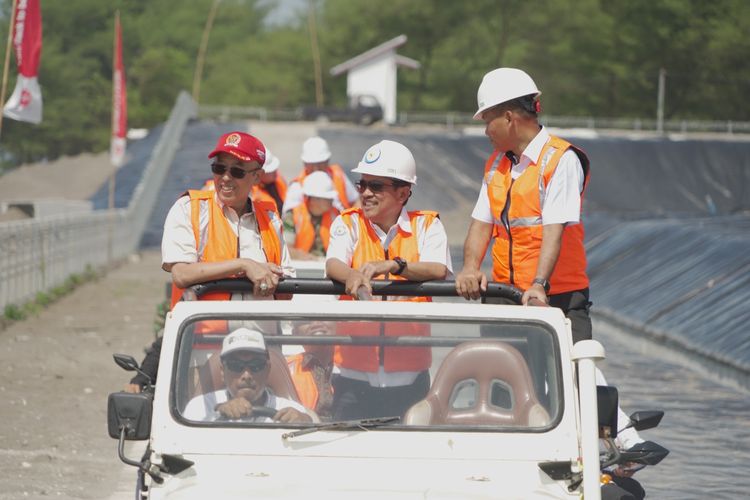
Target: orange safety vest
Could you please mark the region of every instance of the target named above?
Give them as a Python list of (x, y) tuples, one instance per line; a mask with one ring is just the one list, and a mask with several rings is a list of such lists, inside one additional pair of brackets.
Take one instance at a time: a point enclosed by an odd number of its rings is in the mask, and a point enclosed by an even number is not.
[[(252, 200), (257, 201), (262, 201), (273, 202), (276, 206), (276, 200), (265, 187), (263, 184), (258, 184), (253, 186), (251, 196)], [(281, 175), (277, 173), (276, 179), (274, 182), (277, 192), (282, 202), (282, 206), (286, 198), (287, 188), (287, 182)], [(281, 208), (277, 206), (278, 212)]]
[[(541, 150), (539, 163), (531, 163), (516, 180), (511, 177), (511, 162), (505, 155), (495, 150), (485, 165), (487, 191), (494, 222), (493, 234), (495, 241), (492, 248), (493, 266), (493, 280), (513, 284), (525, 289), (530, 287), (536, 275), (538, 260), (542, 242), (542, 206), (547, 187), (563, 154), (571, 148), (580, 159), (584, 170), (584, 192), (589, 180), (589, 161), (584, 152), (562, 139), (552, 136)], [(586, 257), (584, 245), (584, 227), (582, 221), (578, 224), (566, 226), (563, 232), (561, 250), (555, 267), (550, 279), (550, 295), (558, 294), (587, 288), (589, 283), (586, 271)], [(503, 213), (507, 209), (507, 220)], [(581, 192), (581, 205), (584, 200)]]
[[(292, 209), (295, 232), (295, 239), (294, 248), (309, 252), (313, 245), (316, 237), (315, 231), (306, 202), (301, 204)], [(325, 250), (327, 251), (330, 237), (330, 227), (334, 219), (338, 216), (339, 212), (336, 208), (332, 207), (330, 210), (323, 214), (320, 226), (320, 236)]]
[[(233, 259), (239, 257), (239, 246), (238, 237), (233, 231), (220, 206), (214, 199), (215, 193), (211, 191), (202, 191), (190, 190), (191, 220), (195, 238), (199, 262), (218, 262)], [(271, 222), (272, 214), (276, 213), (276, 206), (274, 202), (252, 201), (253, 209), (258, 225), (264, 253), (268, 262), (280, 265), (282, 254), (282, 247), (280, 235), (275, 230)], [(202, 296), (201, 300), (227, 300), (231, 297), (229, 293), (216, 292)], [(172, 284), (171, 308), (180, 300), (183, 290)], [(200, 219), (207, 220), (206, 236), (205, 242), (201, 241)], [(201, 212), (207, 212), (207, 217), (201, 217)]]
[(305, 368), (304, 363), (305, 354), (301, 353), (286, 357), (289, 369), (296, 389), (299, 397), (300, 403), (308, 409), (315, 410), (318, 403), (319, 395), (318, 389), (314, 379), (312, 371)]
[[(376, 233), (364, 216), (361, 209), (348, 209), (341, 213), (342, 221), (353, 231), (352, 217), (356, 214), (359, 218), (359, 229), (357, 243), (353, 253), (351, 267), (357, 269), (366, 262), (381, 261), (398, 256), (409, 262), (417, 262), (420, 258), (417, 244), (418, 240), (417, 232), (422, 220), (425, 231), (439, 215), (432, 211), (408, 211), (412, 231), (410, 235), (399, 228), (398, 233), (390, 243), (386, 254)], [(382, 349), (377, 346), (336, 346), (334, 357), (335, 364), (340, 367), (367, 372), (377, 372), (381, 364), (386, 372), (409, 371), (421, 371), (429, 368), (431, 364), (431, 349), (424, 347), (386, 347)], [(406, 322), (337, 322), (337, 334), (355, 336), (430, 336), (430, 327), (429, 323)], [(416, 302), (431, 302), (431, 297), (402, 297), (394, 300)], [(389, 276), (395, 280), (405, 280), (404, 276)], [(339, 300), (351, 300), (350, 296), (341, 296)]]
[[(351, 204), (348, 199), (346, 188), (346, 176), (339, 164), (332, 164), (325, 170), (331, 178), (335, 188), (338, 193), (339, 199), (341, 204), (345, 209), (351, 207)], [(300, 174), (293, 182), (299, 182), (300, 186), (302, 186), (304, 180), (308, 174), (303, 170)]]

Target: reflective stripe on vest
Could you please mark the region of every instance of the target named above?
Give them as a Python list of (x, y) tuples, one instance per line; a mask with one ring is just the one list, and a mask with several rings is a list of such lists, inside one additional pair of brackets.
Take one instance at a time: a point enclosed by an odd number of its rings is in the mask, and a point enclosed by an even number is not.
[[(387, 257), (379, 238), (371, 226), (365, 219), (361, 209), (350, 209), (342, 212), (342, 220), (353, 234), (357, 234), (357, 241), (352, 258), (351, 268), (357, 269), (366, 262), (380, 261), (399, 256), (408, 262), (419, 262), (418, 242), (420, 237), (438, 216), (437, 212), (425, 211), (416, 211), (408, 212), (412, 233), (408, 234), (399, 228), (398, 233), (389, 244)], [(387, 347), (380, 349), (376, 346), (355, 347), (351, 346), (337, 346), (334, 355), (334, 360), (337, 366), (360, 371), (377, 372), (381, 364), (386, 372), (411, 371), (421, 371), (429, 368), (432, 360), (430, 348), (421, 347)], [(426, 323), (392, 322), (338, 322), (337, 333), (342, 335), (361, 336), (430, 336), (430, 325)], [(387, 300), (419, 302), (430, 302), (430, 297), (392, 297)], [(385, 278), (396, 280), (405, 280), (403, 276), (387, 276)], [(340, 300), (351, 300), (350, 296), (341, 296)], [(381, 275), (373, 277), (376, 279), (385, 277)]]
[[(539, 164), (532, 163), (513, 181), (511, 173), (511, 161), (496, 150), (485, 165), (487, 191), (494, 222), (493, 234), (495, 241), (492, 248), (493, 264), (493, 280), (514, 284), (525, 289), (530, 287), (535, 276), (542, 242), (542, 211), (549, 183), (563, 154), (570, 148), (578, 155), (584, 170), (584, 190), (581, 194), (581, 204), (589, 176), (589, 163), (585, 154), (567, 141), (551, 136), (542, 149)], [(586, 263), (583, 221), (578, 224), (566, 226), (563, 232), (561, 250), (550, 280), (550, 295), (588, 288), (588, 278), (586, 274)], [(503, 212), (509, 200), (507, 223), (503, 220)]]
[[(353, 205), (349, 202), (346, 187), (346, 176), (341, 167), (337, 164), (332, 164), (325, 170), (331, 178), (339, 197), (339, 201), (345, 210)], [(302, 186), (304, 180), (308, 174), (304, 171), (292, 182), (299, 182), (300, 186)]]
[[(239, 257), (239, 241), (230, 224), (224, 215), (221, 207), (214, 199), (215, 193), (210, 191), (198, 191), (192, 190), (187, 193), (190, 197), (191, 220), (197, 248), (198, 262), (218, 262), (233, 259)], [(264, 253), (268, 262), (280, 265), (282, 253), (281, 238), (281, 228), (276, 214), (275, 203), (259, 201), (252, 203), (255, 216), (258, 226)], [(229, 294), (217, 292), (205, 295), (201, 300), (229, 300)], [(171, 308), (181, 299), (183, 290), (173, 284)], [(277, 219), (277, 226), (271, 221)]]
[[(308, 209), (306, 203), (302, 203), (292, 210), (295, 229), (295, 239), (294, 248), (309, 252), (314, 243), (316, 235), (314, 226)], [(330, 226), (339, 213), (337, 209), (333, 208), (323, 214), (319, 229), (322, 243), (325, 250), (327, 251), (330, 238)]]

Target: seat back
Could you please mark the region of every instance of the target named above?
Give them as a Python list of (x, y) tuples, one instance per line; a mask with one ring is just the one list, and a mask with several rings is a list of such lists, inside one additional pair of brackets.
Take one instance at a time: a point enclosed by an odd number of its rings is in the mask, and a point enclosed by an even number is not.
[[(277, 396), (299, 402), (299, 397), (285, 358), (277, 349), (269, 348), (270, 370), (267, 385)], [(195, 369), (192, 387), (188, 398), (218, 390), (224, 387), (224, 382), (222, 374), (220, 357), (217, 352), (209, 357), (207, 361)]]
[(549, 415), (536, 397), (533, 381), (526, 361), (517, 349), (503, 341), (484, 340), (463, 343), (455, 347), (445, 358), (425, 399), (412, 406), (405, 415), (404, 422), (408, 425), (485, 425), (508, 426), (543, 426), (549, 422)]

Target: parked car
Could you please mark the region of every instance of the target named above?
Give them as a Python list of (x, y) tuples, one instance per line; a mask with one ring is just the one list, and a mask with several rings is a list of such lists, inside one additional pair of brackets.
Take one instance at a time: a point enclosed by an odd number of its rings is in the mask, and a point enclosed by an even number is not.
[(322, 120), (344, 122), (351, 122), (363, 125), (369, 125), (383, 119), (383, 110), (377, 99), (373, 96), (369, 95), (357, 95), (350, 98), (348, 106), (344, 108), (336, 107), (328, 107), (306, 106), (302, 108), (302, 119), (311, 121)]
[[(279, 284), (279, 293), (316, 294), (317, 299), (285, 301), (182, 301), (167, 315), (158, 377), (153, 392), (110, 394), (108, 413), (109, 435), (119, 439), (119, 458), (138, 469), (138, 491), (147, 499), (220, 498), (422, 498), (555, 498), (559, 499), (600, 498), (597, 397), (593, 363), (605, 356), (602, 346), (594, 339), (573, 344), (569, 324), (559, 309), (437, 300), (431, 303), (366, 300), (343, 302), (318, 297), (343, 293), (343, 285), (322, 279), (288, 279)], [(248, 419), (192, 420), (185, 410), (190, 400), (221, 387), (218, 355), (225, 333), (198, 334), (201, 325), (216, 319), (230, 325), (252, 325), (263, 332), (271, 361), (270, 387), (279, 396), (300, 401), (284, 357), (311, 345), (341, 348), (385, 349), (421, 349), (431, 354), (429, 393), (403, 414), (337, 422), (317, 415), (306, 423), (286, 424)], [(453, 282), (414, 283), (381, 281), (373, 284), (374, 295), (456, 295)], [(217, 289), (252, 290), (248, 280), (226, 281), (192, 287), (195, 297)], [(416, 325), (429, 329), (429, 336), (382, 336), (383, 325)], [(335, 334), (327, 336), (292, 336), (299, 326), (315, 321), (326, 322)], [(124, 440), (148, 440), (148, 449), (140, 461), (124, 456)], [(520, 290), (493, 282), (486, 293), (520, 300)], [(139, 369), (133, 357), (116, 355), (117, 363), (127, 369)]]

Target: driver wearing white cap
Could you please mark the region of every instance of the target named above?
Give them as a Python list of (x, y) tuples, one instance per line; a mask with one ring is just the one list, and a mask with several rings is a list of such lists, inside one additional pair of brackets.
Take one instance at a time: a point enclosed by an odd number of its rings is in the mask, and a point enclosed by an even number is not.
[[(251, 422), (265, 422), (276, 421), (286, 423), (311, 422), (312, 418), (302, 405), (291, 400), (278, 397), (267, 386), (270, 369), (270, 360), (263, 336), (260, 332), (243, 327), (232, 332), (224, 338), (221, 353), (221, 367), (225, 388), (193, 398), (187, 405), (183, 414), (186, 419), (200, 421), (214, 421), (219, 419), (236, 420)], [(271, 411), (275, 412), (272, 417), (267, 416)]]

